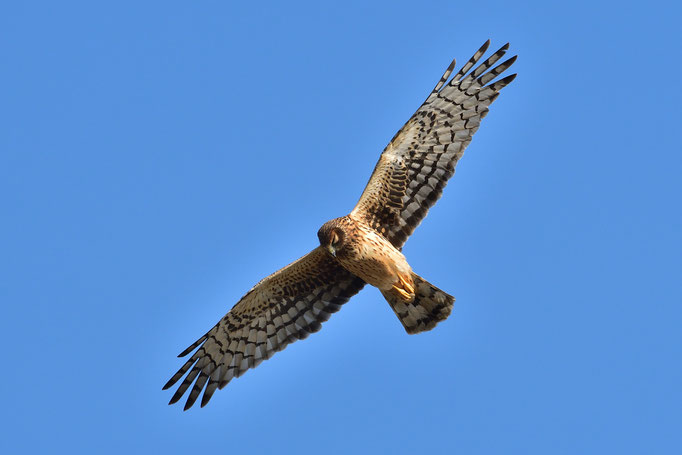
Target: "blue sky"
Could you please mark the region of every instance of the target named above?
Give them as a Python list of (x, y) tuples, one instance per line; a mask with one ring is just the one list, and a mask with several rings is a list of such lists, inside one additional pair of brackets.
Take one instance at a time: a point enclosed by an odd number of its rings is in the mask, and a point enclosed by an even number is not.
[[(0, 255), (1, 336), (5, 355), (0, 383), (3, 401), (0, 447), (3, 453), (186, 453), (190, 450), (233, 453), (674, 453), (682, 444), (682, 182), (679, 8), (664, 2), (426, 2), (262, 3), (238, 6), (215, 2), (14, 2), (3, 5), (0, 17), (1, 98), (0, 103)], [(463, 63), (489, 37), (495, 47), (510, 41), (519, 75), (492, 107), (441, 199), (404, 248), (416, 272), (457, 297), (453, 316), (432, 332), (408, 337), (377, 290), (366, 288), (310, 338), (295, 344), (217, 393), (207, 407), (183, 413), (160, 388), (182, 362), (174, 356), (212, 326), (255, 282), (314, 247), (319, 225), (352, 209), (384, 145), (419, 106), (453, 56)]]

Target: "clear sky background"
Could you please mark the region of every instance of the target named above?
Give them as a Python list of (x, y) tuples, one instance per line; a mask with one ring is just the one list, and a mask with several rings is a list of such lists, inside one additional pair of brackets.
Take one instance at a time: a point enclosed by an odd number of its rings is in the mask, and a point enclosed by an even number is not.
[[(1, 453), (329, 453), (596, 454), (677, 453), (682, 445), (682, 117), (680, 9), (671, 2), (344, 2), (335, 4), (284, 2), (236, 6), (221, 2), (6, 2), (0, 12), (0, 209), (0, 335), (3, 347)], [(417, 273), (458, 297), (452, 317), (431, 332), (408, 337), (377, 290), (366, 288), (310, 338), (295, 344), (218, 392), (208, 406), (187, 411), (165, 405), (173, 393), (160, 388), (182, 362), (174, 356), (210, 328), (255, 282), (316, 246), (319, 225), (352, 209), (386, 143), (418, 107), (454, 56), (462, 63), (489, 37), (495, 49), (509, 40), (519, 76), (492, 107), (441, 199), (403, 250)]]

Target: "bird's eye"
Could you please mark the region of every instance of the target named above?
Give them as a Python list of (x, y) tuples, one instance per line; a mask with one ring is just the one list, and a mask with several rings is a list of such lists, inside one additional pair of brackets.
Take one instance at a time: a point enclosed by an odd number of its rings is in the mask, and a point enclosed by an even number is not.
[(337, 232), (332, 232), (331, 237), (331, 244), (332, 246), (336, 246), (339, 243), (340, 239), (340, 238)]

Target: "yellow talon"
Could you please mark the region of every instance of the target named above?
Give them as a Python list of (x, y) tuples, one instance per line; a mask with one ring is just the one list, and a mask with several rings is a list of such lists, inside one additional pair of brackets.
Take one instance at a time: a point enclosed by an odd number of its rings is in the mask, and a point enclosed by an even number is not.
[(394, 289), (406, 300), (411, 300), (413, 296), (414, 295), (407, 292), (403, 289), (394, 285), (393, 288)]
[(410, 301), (414, 298), (414, 288), (412, 284), (408, 282), (406, 278), (399, 274), (398, 275), (398, 282), (393, 285), (393, 289), (395, 289), (405, 300)]
[(403, 276), (399, 274), (398, 276), (400, 284), (401, 284), (403, 288), (407, 291), (409, 295), (413, 295), (414, 293), (414, 288)]

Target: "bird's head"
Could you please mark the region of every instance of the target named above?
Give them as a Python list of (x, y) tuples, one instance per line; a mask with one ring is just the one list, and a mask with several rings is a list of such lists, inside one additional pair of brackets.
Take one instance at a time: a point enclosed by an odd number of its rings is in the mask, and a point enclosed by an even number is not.
[(319, 229), (318, 234), (320, 245), (328, 250), (332, 256), (336, 257), (340, 250), (343, 248), (345, 239), (345, 232), (342, 223), (340, 223), (338, 219), (334, 219), (327, 222)]

